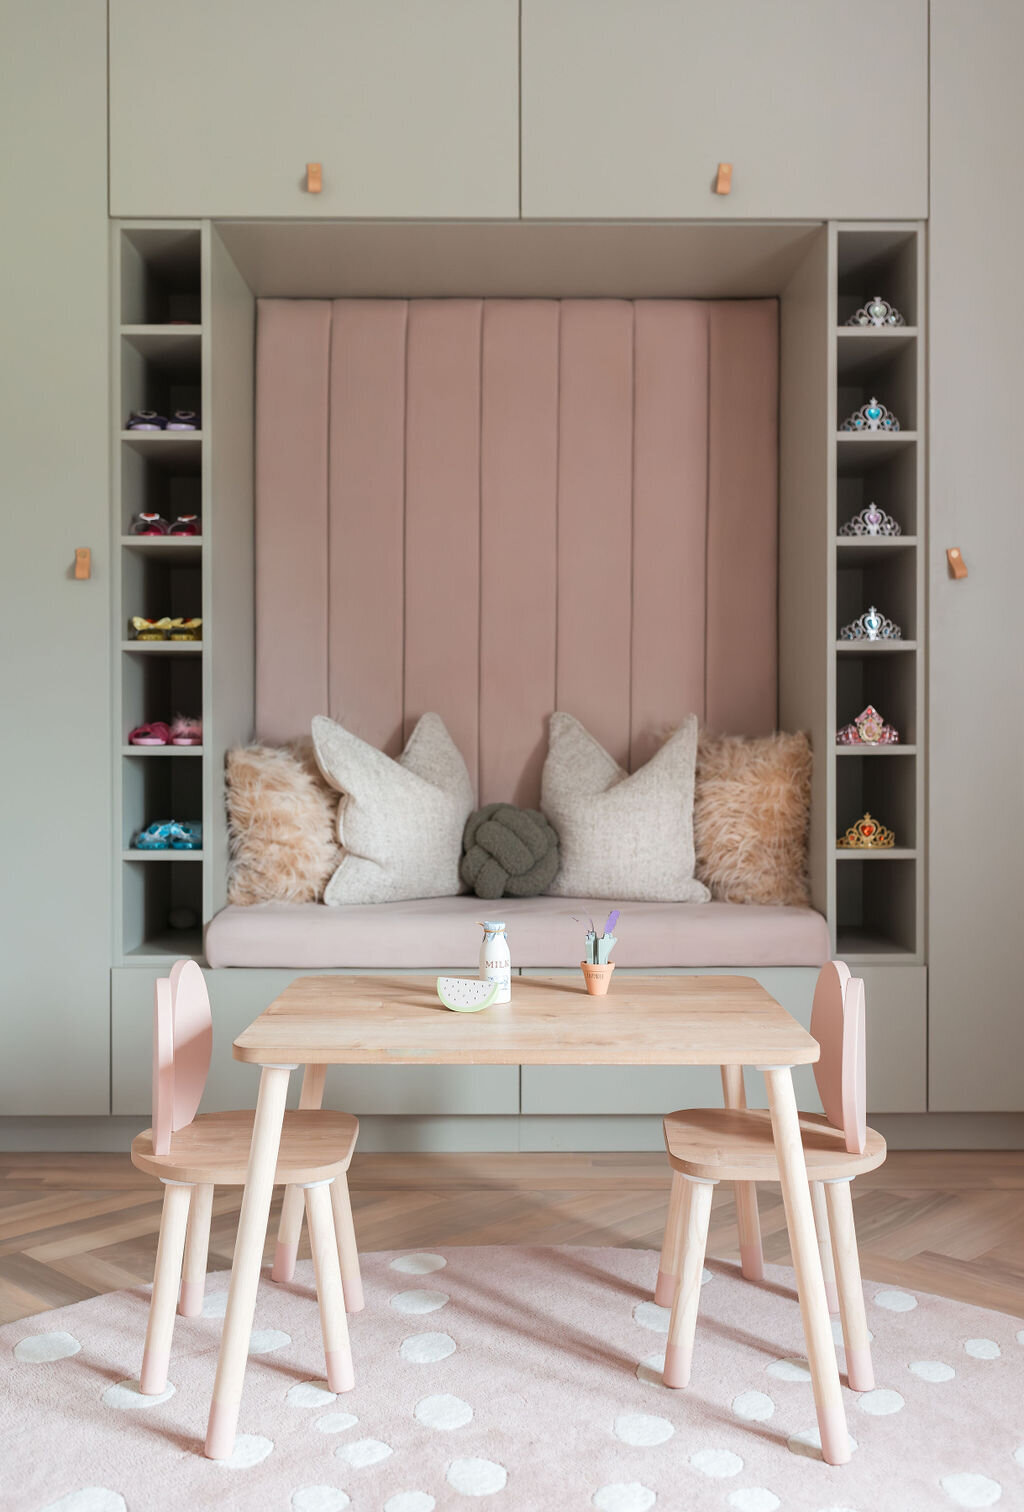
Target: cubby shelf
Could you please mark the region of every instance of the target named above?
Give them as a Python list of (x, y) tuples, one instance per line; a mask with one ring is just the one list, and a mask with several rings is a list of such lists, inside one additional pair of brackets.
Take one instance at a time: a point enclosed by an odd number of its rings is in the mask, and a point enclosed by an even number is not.
[(202, 547), (202, 536), (152, 536), (125, 534), (120, 537), (120, 544), (123, 549), (142, 555), (186, 560), (200, 557)]
[(148, 747), (128, 744), (121, 747), (121, 754), (125, 756), (152, 758), (163, 757), (202, 757), (204, 749), (200, 746), (192, 747), (160, 746)]
[(852, 757), (905, 756), (912, 756), (917, 754), (917, 746), (913, 744), (901, 744), (846, 746), (841, 746), (837, 744), (835, 748), (836, 757)]
[(124, 951), (125, 958), (133, 960), (172, 960), (186, 956), (201, 957), (203, 949), (203, 933), (201, 929), (192, 930), (168, 931), (150, 936), (142, 944)]
[(186, 460), (199, 460), (201, 453), (202, 431), (169, 431), (165, 430), (149, 431), (121, 429), (119, 439), (139, 452), (158, 456), (165, 462), (178, 462)]
[(174, 849), (160, 850), (148, 850), (129, 848), (122, 851), (122, 860), (136, 862), (202, 862), (204, 853), (200, 850), (178, 850)]
[(891, 847), (886, 849), (854, 848), (845, 848), (836, 846), (835, 851), (836, 861), (852, 861), (861, 860), (865, 861), (884, 860), (906, 861), (915, 860), (919, 857), (916, 848)]
[(125, 640), (121, 642), (121, 650), (126, 653), (150, 655), (166, 655), (173, 654), (198, 656), (202, 654), (203, 643), (194, 641), (147, 641)]
[(836, 640), (836, 653), (852, 653), (873, 655), (906, 652), (914, 652), (918, 649), (916, 640), (894, 640), (890, 639), (873, 641), (865, 640)]

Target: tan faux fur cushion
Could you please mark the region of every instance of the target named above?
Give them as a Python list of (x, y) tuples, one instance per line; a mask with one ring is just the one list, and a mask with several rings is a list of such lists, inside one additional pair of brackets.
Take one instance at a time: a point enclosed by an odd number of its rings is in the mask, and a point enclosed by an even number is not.
[(279, 749), (258, 745), (228, 751), (226, 759), (228, 819), (231, 857), (228, 885), (228, 903), (244, 905), (267, 901), (308, 902), (321, 900), (325, 885), (342, 858), (336, 835), (337, 794), (321, 776), (312, 751), (312, 741), (306, 740)]
[(807, 854), (811, 787), (812, 754), (808, 735), (779, 733), (761, 738), (713, 735), (702, 729), (698, 747), (694, 809), (695, 875), (709, 886), (715, 899), (738, 903), (808, 905)]

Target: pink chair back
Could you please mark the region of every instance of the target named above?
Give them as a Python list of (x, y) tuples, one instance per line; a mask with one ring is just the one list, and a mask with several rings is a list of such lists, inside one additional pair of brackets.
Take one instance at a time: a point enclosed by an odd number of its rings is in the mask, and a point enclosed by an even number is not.
[(826, 1117), (833, 1126), (843, 1132), (847, 1151), (861, 1155), (866, 1147), (866, 1037), (864, 984), (862, 979), (852, 977), (848, 967), (841, 961), (826, 963), (819, 974), (813, 1002), (810, 1030), (820, 1047), (820, 1058), (814, 1067), (815, 1079)]
[(192, 1122), (199, 1107), (208, 1074), (212, 1050), (212, 1016), (204, 975), (195, 961), (183, 960), (173, 964), (169, 977), (156, 980), (154, 997), (153, 1126), (154, 1154), (168, 1154), (172, 1135)]

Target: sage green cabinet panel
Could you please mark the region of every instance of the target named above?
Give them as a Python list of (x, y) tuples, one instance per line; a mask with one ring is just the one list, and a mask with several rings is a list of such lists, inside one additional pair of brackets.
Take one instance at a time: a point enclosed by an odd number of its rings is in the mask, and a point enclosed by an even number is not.
[[(1024, 892), (1024, 657), (1022, 653), (1020, 572), (1024, 554), (1024, 505), (1019, 438), (1023, 401), (1024, 308), (1018, 293), (1024, 232), (1024, 197), (1015, 158), (1024, 139), (1024, 99), (1019, 76), (1024, 47), (1024, 9), (1018, 1), (932, 0), (932, 216), (929, 228), (930, 306), (930, 553), (929, 1111), (1019, 1111), (1024, 1109), (1024, 1001), (1020, 961)], [(945, 550), (959, 546), (969, 575), (956, 581), (948, 575)]]
[(866, 1017), (867, 1103), (870, 1114), (926, 1112), (927, 1106), (927, 968), (910, 966), (876, 967), (864, 966), (855, 971), (865, 980)]
[[(110, 209), (114, 216), (513, 217), (518, 214), (518, 12), (515, 0), (297, 0), (290, 5), (253, 5), (250, 0), (180, 0), (170, 10), (163, 0), (110, 0)], [(323, 163), (322, 193), (305, 192), (305, 166), (310, 161)]]
[[(0, 826), (3, 847), (2, 924), (4, 988), (0, 1022), (0, 1110), (5, 1114), (106, 1114), (109, 1110), (110, 776), (109, 694), (108, 227), (106, 216), (106, 7), (102, 0), (11, 0), (3, 6), (4, 79), (0, 92), (0, 197), (4, 218), (0, 322), (0, 452), (3, 458), (3, 548), (0, 571), (5, 630), (0, 679), (3, 738)], [(92, 577), (76, 582), (72, 566), (79, 546), (92, 549)]]
[[(522, 207), (526, 217), (920, 218), (927, 215), (927, 0), (861, 0), (855, 8), (831, 0), (598, 0), (522, 0)], [(719, 162), (733, 163), (732, 193), (721, 197), (712, 188)]]
[[(332, 1067), (328, 1073), (325, 1105), (359, 1114), (454, 1115), (516, 1114), (519, 1110), (519, 1067), (388, 1067)], [(260, 1074), (254, 1067), (233, 1060), (231, 1048), (234, 1038), (299, 975), (331, 973), (237, 969), (205, 972), (210, 994), (214, 1025), (214, 1046), (210, 1072), (201, 1111), (254, 1107)], [(148, 1115), (151, 1105), (153, 971), (126, 967), (112, 971), (113, 1113)], [(301, 1081), (301, 1072), (291, 1078), (291, 1106), (295, 1106)]]

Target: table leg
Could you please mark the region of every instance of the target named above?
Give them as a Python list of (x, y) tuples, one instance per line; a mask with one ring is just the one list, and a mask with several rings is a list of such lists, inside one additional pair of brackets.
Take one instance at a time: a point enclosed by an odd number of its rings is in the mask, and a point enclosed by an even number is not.
[(678, 1286), (682, 1252), (682, 1229), (685, 1192), (685, 1179), (680, 1173), (673, 1171), (669, 1203), (654, 1300), (658, 1306), (673, 1307)]
[[(733, 1183), (738, 1226), (741, 1269), (744, 1277), (753, 1281), (761, 1281), (764, 1277), (764, 1265), (758, 1209), (756, 1184), (752, 1182)], [(747, 1106), (742, 1067), (733, 1065), (721, 1067), (724, 1103), (727, 1108), (745, 1110)]]
[[(304, 1207), (303, 1188), (291, 1185), (285, 1189), (271, 1276), (276, 1283), (287, 1283), (293, 1281), (302, 1226)], [(323, 1101), (326, 1069), (325, 1065), (308, 1065), (305, 1067), (299, 1103), (300, 1110), (320, 1110)]]
[(822, 1458), (831, 1465), (845, 1464), (850, 1459), (850, 1447), (816, 1233), (798, 1115), (790, 1066), (761, 1067), (766, 1079), (777, 1160), (795, 1272), (822, 1447)]
[(211, 1459), (229, 1458), (233, 1450), (239, 1409), (284, 1116), (289, 1076), (293, 1066), (263, 1065), (247, 1173), (236, 1239), (226, 1312), (204, 1453)]

